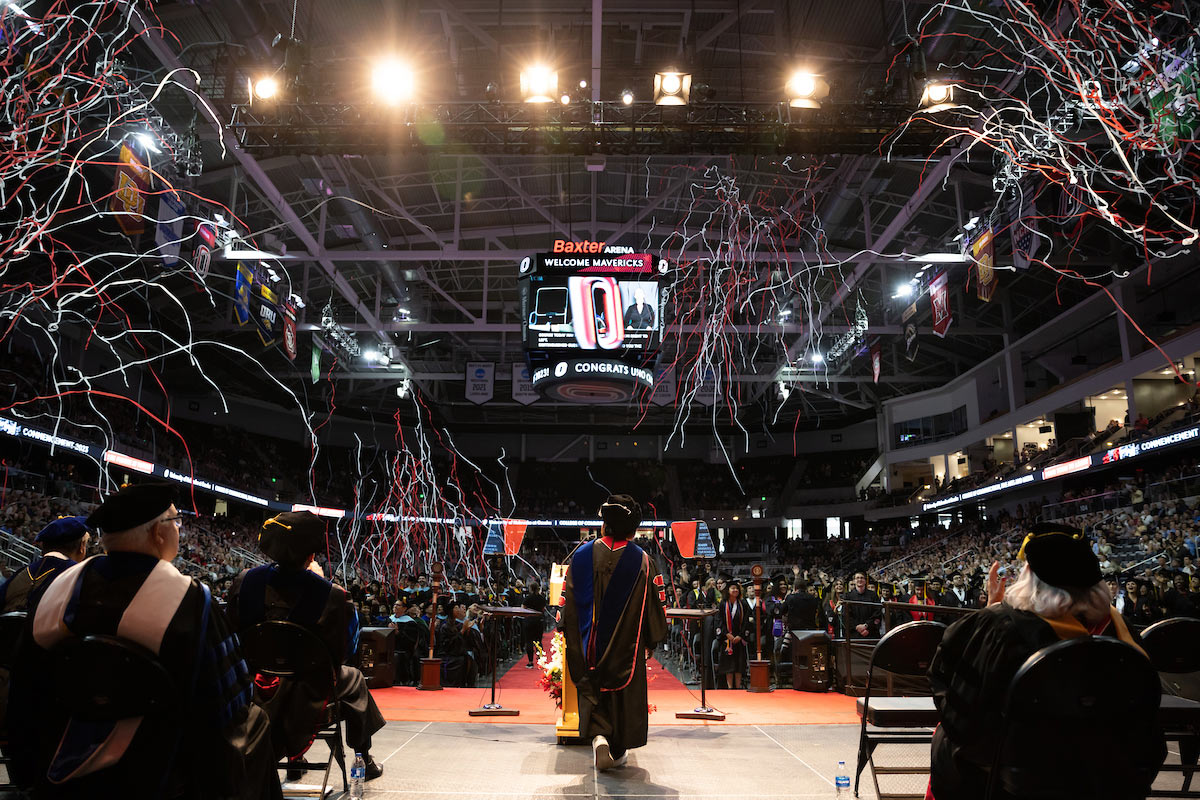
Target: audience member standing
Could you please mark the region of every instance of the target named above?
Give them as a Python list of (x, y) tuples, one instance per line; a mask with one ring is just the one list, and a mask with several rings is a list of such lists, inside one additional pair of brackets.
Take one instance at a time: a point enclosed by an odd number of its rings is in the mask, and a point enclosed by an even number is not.
[(743, 676), (748, 669), (748, 648), (754, 637), (754, 622), (749, 605), (742, 597), (740, 584), (727, 580), (725, 587), (725, 595), (714, 618), (714, 644), (718, 654), (715, 664), (715, 673), (723, 678), (725, 686), (720, 688), (741, 688)]

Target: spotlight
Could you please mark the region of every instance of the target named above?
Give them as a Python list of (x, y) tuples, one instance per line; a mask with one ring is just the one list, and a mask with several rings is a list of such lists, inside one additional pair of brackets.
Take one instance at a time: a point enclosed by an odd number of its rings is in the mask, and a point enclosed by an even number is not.
[(692, 84), (692, 74), (673, 71), (657, 72), (654, 79), (653, 99), (656, 105), (667, 106), (683, 106), (689, 103)]
[(953, 94), (954, 86), (948, 82), (932, 80), (925, 85), (920, 102), (923, 110), (930, 112), (943, 110), (953, 105)]
[(913, 292), (913, 287), (911, 283), (905, 283), (898, 286), (896, 290), (896, 296), (902, 298), (907, 298), (911, 296)]
[(797, 108), (817, 109), (821, 107), (820, 100), (829, 95), (829, 84), (820, 77), (810, 72), (799, 70), (792, 74), (787, 82), (786, 89), (790, 107)]
[(586, 90), (589, 85), (587, 80), (580, 80), (578, 83), (578, 88), (581, 90)]
[(162, 152), (157, 145), (153, 136), (148, 133), (142, 132), (134, 134), (135, 141), (145, 150), (151, 153), (158, 154)]
[(372, 72), (372, 87), (375, 94), (383, 103), (390, 105), (397, 105), (410, 101), (415, 93), (415, 75), (411, 67), (404, 62), (392, 59), (379, 62), (375, 65)]
[(547, 103), (552, 102), (557, 93), (558, 77), (557, 71), (543, 65), (536, 65), (523, 70), (520, 75), (521, 94), (526, 103)]
[(565, 106), (569, 105), (571, 101), (571, 97), (569, 93), (563, 92), (559, 98), (561, 105)]
[(624, 105), (629, 106), (633, 104), (635, 98), (631, 89), (626, 89), (620, 94), (621, 101)]
[(276, 97), (280, 88), (279, 80), (274, 75), (269, 75), (258, 78), (253, 84), (253, 95), (261, 100), (270, 100)]
[(822, 354), (818, 352), (814, 352), (811, 356), (810, 359), (812, 363), (818, 365), (823, 364), (825, 360)]
[(491, 102), (496, 102), (499, 100), (500, 90), (499, 85), (494, 82), (490, 82), (486, 85), (485, 92), (487, 100)]

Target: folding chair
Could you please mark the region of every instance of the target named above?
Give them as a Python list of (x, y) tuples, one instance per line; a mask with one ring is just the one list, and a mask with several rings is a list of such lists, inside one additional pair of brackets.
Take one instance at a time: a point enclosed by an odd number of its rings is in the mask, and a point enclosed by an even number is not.
[[(1034, 653), (1015, 674), (1009, 686), (986, 794), (987, 800), (1003, 798), (1042, 800), (1076, 797), (1092, 800), (1122, 800), (1146, 796), (1159, 769), (1161, 741), (1155, 728), (1161, 690), (1158, 675), (1148, 660), (1136, 649), (1113, 638), (1086, 637), (1057, 642)], [(1120, 735), (1114, 735), (1113, 724), (1120, 726)]]
[(879, 800), (924, 800), (925, 792), (885, 793), (879, 787), (878, 775), (929, 774), (929, 766), (882, 766), (874, 764), (874, 751), (881, 744), (931, 744), (932, 730), (940, 721), (932, 697), (872, 697), (872, 691), (877, 689), (876, 669), (899, 675), (918, 676), (926, 674), (946, 628), (943, 623), (931, 621), (915, 621), (898, 626), (879, 640), (869, 662), (865, 692), (856, 704), (861, 723), (854, 792), (858, 797), (861, 774), (866, 765), (870, 764), (876, 793)]
[(337, 761), (342, 773), (343, 791), (349, 792), (340, 708), (334, 697), (338, 667), (325, 644), (316, 634), (295, 623), (275, 620), (258, 623), (242, 635), (243, 651), (252, 672), (286, 680), (301, 680), (312, 683), (327, 698), (325, 719), (318, 727), (312, 739), (326, 742), (330, 751), (329, 759), (323, 764), (302, 759), (290, 760), (286, 757), (277, 763), (277, 769), (320, 769), (324, 771), (320, 797), (324, 797), (333, 761)]
[(7, 720), (7, 704), (11, 669), (17, 646), (25, 626), (27, 616), (25, 612), (10, 612), (0, 616), (0, 696), (0, 750), (0, 763), (5, 769), (5, 780), (0, 783), (0, 787), (12, 787), (16, 785), (9, 767), (13, 760), (9, 754)]
[(165, 797), (176, 759), (180, 756), (179, 746), (186, 722), (180, 717), (181, 699), (175, 680), (152, 652), (137, 644), (115, 636), (89, 635), (81, 638), (66, 640), (53, 649), (53, 677), (57, 695), (55, 700), (73, 719), (86, 723), (110, 723), (139, 718), (138, 733), (142, 741), (152, 743), (151, 751), (141, 750), (144, 761), (135, 765), (124, 757), (105, 770), (119, 769), (137, 782), (137, 796)]
[(1191, 791), (1191, 785), (1200, 752), (1200, 703), (1193, 688), (1183, 685), (1182, 676), (1200, 671), (1200, 619), (1181, 617), (1163, 620), (1148, 627), (1142, 633), (1142, 644), (1154, 668), (1159, 672), (1163, 682), (1174, 693), (1162, 695), (1159, 713), (1159, 724), (1165, 741), (1179, 743), (1180, 764), (1164, 764), (1160, 771), (1183, 772), (1182, 790), (1176, 791), (1163, 790), (1151, 792), (1153, 797), (1200, 797), (1200, 791)]

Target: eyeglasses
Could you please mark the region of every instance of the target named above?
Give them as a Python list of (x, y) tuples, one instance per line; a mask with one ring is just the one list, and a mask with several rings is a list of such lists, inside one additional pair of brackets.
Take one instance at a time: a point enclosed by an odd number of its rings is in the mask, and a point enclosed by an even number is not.
[(181, 526), (184, 519), (186, 515), (181, 514), (174, 516), (163, 519), (162, 522), (176, 523)]

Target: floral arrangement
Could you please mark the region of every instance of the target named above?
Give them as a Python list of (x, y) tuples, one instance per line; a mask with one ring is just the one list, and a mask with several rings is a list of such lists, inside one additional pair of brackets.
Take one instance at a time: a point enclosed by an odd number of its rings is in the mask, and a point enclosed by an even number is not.
[[(555, 632), (551, 639), (549, 656), (546, 654), (539, 643), (535, 645), (538, 655), (537, 666), (542, 672), (537, 684), (555, 700), (556, 707), (561, 709), (563, 704), (563, 682), (566, 644), (564, 635), (560, 632)], [(654, 704), (647, 704), (648, 713), (653, 713), (658, 710)]]
[(540, 644), (535, 644), (538, 655), (537, 664), (542, 673), (539, 679), (539, 686), (551, 696), (558, 708), (562, 707), (562, 701), (565, 649), (565, 636), (560, 632), (555, 632), (551, 639), (549, 656), (544, 652)]

